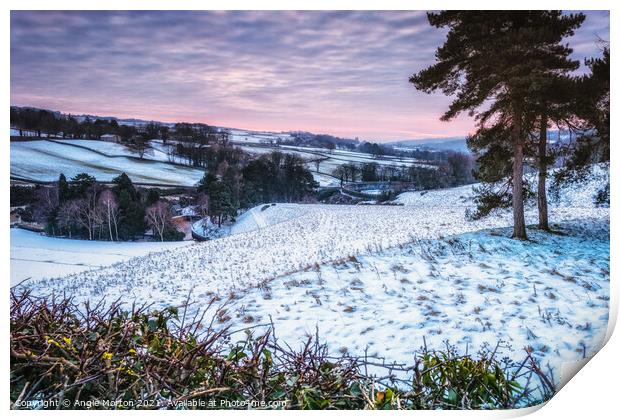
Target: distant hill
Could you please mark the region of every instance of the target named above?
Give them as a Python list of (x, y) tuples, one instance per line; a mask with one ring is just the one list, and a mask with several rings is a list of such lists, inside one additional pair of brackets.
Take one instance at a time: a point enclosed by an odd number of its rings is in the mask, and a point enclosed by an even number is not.
[[(288, 137), (315, 147), (325, 147), (325, 143), (331, 143), (335, 144), (339, 147), (354, 147), (365, 141), (357, 138), (353, 139), (336, 137), (328, 134), (318, 134), (302, 131), (287, 131), (277, 132), (249, 130), (237, 128), (219, 126), (213, 125), (217, 128), (227, 130), (235, 137), (243, 138), (244, 136), (263, 137)], [(468, 151), (464, 137), (448, 137), (444, 138), (433, 138), (414, 140), (403, 140), (387, 142), (376, 141), (379, 144), (410, 149), (433, 150), (437, 151), (454, 150), (464, 152)], [(132, 118), (122, 118), (111, 116), (103, 116), (88, 114), (66, 114), (56, 111), (33, 107), (25, 106), (11, 106), (15, 108), (28, 109), (38, 110), (39, 109), (51, 112), (57, 116), (66, 115), (70, 115), (75, 118), (78, 122), (82, 122), (88, 118), (93, 121), (98, 119), (110, 121), (115, 120), (120, 125), (125, 125), (137, 127), (141, 127), (151, 122), (170, 127), (172, 128), (175, 124), (170, 122), (165, 122), (153, 120), (147, 120)]]
[(463, 152), (467, 152), (469, 151), (466, 144), (466, 137), (447, 137), (445, 138), (435, 138), (411, 140), (405, 140), (390, 142), (384, 144), (399, 148), (419, 149), (430, 150), (453, 150)]
[[(447, 137), (443, 138), (434, 138), (411, 140), (405, 140), (389, 142), (384, 144), (398, 148), (426, 150), (437, 150), (441, 151), (448, 150), (453, 150), (461, 152), (470, 152), (466, 143), (466, 137)], [(558, 130), (548, 130), (548, 142), (550, 146), (556, 146), (569, 144), (575, 137), (574, 133), (571, 137), (571, 133), (565, 130), (558, 132)]]
[(116, 120), (119, 125), (126, 125), (130, 126), (141, 127), (147, 124), (153, 122), (165, 126), (173, 127), (174, 123), (156, 121), (152, 120), (146, 120), (131, 118), (124, 119), (110, 116), (99, 116), (83, 114), (81, 115), (72, 115), (79, 122), (81, 122), (88, 118), (93, 121), (98, 119), (110, 121)]
[(58, 117), (65, 115), (70, 115), (79, 122), (82, 122), (88, 118), (93, 121), (98, 120), (96, 119), (111, 121), (115, 120), (120, 125), (126, 125), (140, 127), (152, 122), (171, 127), (174, 126), (174, 123), (164, 122), (152, 120), (146, 120), (131, 118), (120, 118), (112, 116), (103, 116), (88, 114), (72, 114), (48, 109), (29, 106), (19, 106), (11, 105), (12, 108), (23, 109), (38, 110), (51, 112), (53, 114)]

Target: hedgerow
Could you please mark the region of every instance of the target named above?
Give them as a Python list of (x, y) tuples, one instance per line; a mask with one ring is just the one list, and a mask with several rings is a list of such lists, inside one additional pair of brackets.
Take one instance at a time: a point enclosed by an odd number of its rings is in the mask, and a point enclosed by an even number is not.
[(240, 333), (216, 328), (216, 321), (205, 319), (203, 311), (189, 317), (191, 304), (179, 309), (153, 310), (147, 306), (137, 306), (127, 309), (119, 302), (105, 302), (77, 304), (69, 297), (35, 297), (29, 290), (11, 294), (11, 380), (10, 395), (12, 408), (229, 408), (344, 409), (468, 409), (515, 408), (540, 403), (554, 393), (553, 381), (544, 374), (530, 353), (519, 364), (507, 359), (497, 360), (496, 348), (481, 352), (476, 356), (458, 355), (455, 349), (448, 346), (445, 351), (420, 350), (412, 356), (413, 365), (387, 365), (379, 360), (345, 355), (331, 356), (327, 345), (320, 342), (318, 335), (305, 338), (297, 349), (279, 343), (272, 327), (257, 335), (247, 328), (242, 339), (232, 340)]

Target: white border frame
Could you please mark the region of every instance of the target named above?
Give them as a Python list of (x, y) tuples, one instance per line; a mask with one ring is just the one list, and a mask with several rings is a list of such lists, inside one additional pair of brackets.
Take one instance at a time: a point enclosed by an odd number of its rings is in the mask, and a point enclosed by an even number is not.
[[(596, 0), (586, 1), (538, 1), (528, 0), (504, 2), (487, 2), (478, 0), (460, 1), (432, 1), (424, 0), (415, 2), (399, 0), (365, 1), (344, 0), (330, 1), (302, 1), (264, 0), (260, 2), (245, 0), (215, 0), (204, 2), (185, 0), (168, 1), (158, 0), (129, 2), (120, 0), (98, 1), (57, 0), (53, 1), (24, 0), (9, 2), (2, 17), (2, 57), (10, 57), (10, 9), (21, 10), (55, 10), (64, 9), (87, 10), (179, 10), (183, 9), (196, 10), (208, 9), (221, 10), (290, 10), (386, 10), (479, 9), (564, 9), (610, 10), (610, 41), (615, 38), (617, 26), (616, 12), (613, 7), (617, 2)], [(333, 418), (344, 415), (421, 418), (491, 418), (514, 417), (534, 412), (531, 418), (606, 418), (616, 410), (617, 382), (620, 371), (618, 359), (620, 352), (620, 341), (618, 334), (612, 335), (616, 323), (618, 310), (618, 287), (615, 275), (620, 260), (613, 238), (617, 238), (617, 226), (611, 221), (611, 267), (612, 279), (610, 287), (610, 314), (606, 345), (582, 370), (543, 407), (507, 411), (409, 412), (366, 412), (344, 413), (326, 412), (319, 415)], [(6, 342), (2, 349), (2, 364), (5, 377), (0, 390), (4, 407), (10, 418), (29, 418), (37, 416), (35, 412), (9, 411), (9, 347)], [(5, 175), (0, 198), (5, 209), (9, 207), (9, 183), (10, 161), (9, 142), (5, 141), (0, 164)], [(5, 223), (0, 244), (5, 278), (10, 266), (9, 226)], [(2, 86), (3, 95), (10, 103), (10, 65), (6, 59), (2, 68), (4, 82)], [(614, 178), (617, 169), (612, 164), (611, 171), (611, 209), (617, 209), (619, 188)], [(183, 413), (153, 412), (154, 417), (186, 416), (197, 417), (211, 416), (216, 413), (192, 412)], [(65, 419), (84, 415), (76, 411), (68, 412), (46, 411), (45, 416)], [(9, 290), (7, 281), (0, 304), (5, 314), (9, 312)], [(256, 412), (250, 414), (259, 418), (269, 418), (287, 416), (286, 412)], [(235, 418), (245, 415), (242, 411), (217, 412), (217, 418)], [(6, 319), (1, 323), (2, 337), (9, 338), (9, 325)], [(612, 141), (612, 161), (617, 161), (618, 149)], [(317, 416), (315, 412), (295, 413), (295, 415), (307, 418)], [(3, 126), (9, 128), (9, 112), (4, 111)], [(617, 84), (612, 83), (611, 97), (617, 98)], [(99, 411), (88, 415), (102, 418), (109, 414)], [(135, 416), (135, 412), (117, 412), (117, 416)], [(612, 111), (612, 139), (617, 114)]]

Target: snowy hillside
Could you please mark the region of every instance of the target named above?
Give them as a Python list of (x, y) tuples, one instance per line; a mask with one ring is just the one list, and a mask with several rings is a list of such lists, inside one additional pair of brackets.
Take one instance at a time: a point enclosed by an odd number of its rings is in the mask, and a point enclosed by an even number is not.
[[(53, 140), (59, 143), (81, 147), (109, 156), (128, 156), (137, 158), (140, 156), (122, 144), (112, 142), (95, 140), (70, 139), (68, 140)], [(143, 157), (146, 159), (167, 162), (169, 161), (167, 153), (165, 153), (163, 149), (167, 146), (163, 146), (161, 140), (151, 140), (150, 143), (151, 148), (146, 150)]]
[(255, 142), (242, 142), (236, 145), (248, 153), (255, 155), (260, 155), (275, 152), (294, 154), (306, 161), (308, 169), (312, 172), (314, 179), (321, 187), (332, 187), (340, 185), (339, 179), (331, 175), (339, 166), (346, 164), (353, 164), (359, 166), (363, 164), (370, 163), (380, 166), (398, 168), (415, 166), (435, 169), (436, 166), (425, 164), (413, 158), (389, 156), (374, 156), (370, 154), (345, 150), (337, 149), (330, 151), (324, 148), (312, 147), (305, 147), (286, 145), (272, 145), (267, 143), (257, 141)]
[(596, 198), (598, 192), (603, 188), (610, 183), (610, 168), (608, 163), (604, 164), (593, 165), (584, 173), (585, 178), (577, 181), (574, 184), (563, 187), (558, 191), (552, 189), (549, 194), (551, 205), (560, 206), (572, 206), (576, 207), (581, 206), (588, 207)]
[(424, 191), (406, 192), (399, 195), (394, 201), (396, 203), (406, 205), (421, 205), (430, 206), (441, 205), (444, 203), (448, 202), (455, 206), (461, 206), (468, 207), (474, 204), (472, 200), (474, 195), (473, 188), (478, 184), (473, 184), (454, 188), (443, 189)]
[(532, 230), (530, 238), (536, 245), (511, 240), (509, 229), (503, 229), (463, 234), (441, 240), (422, 241), (368, 255), (348, 258), (276, 279), (260, 289), (254, 289), (234, 299), (226, 312), (235, 330), (246, 325), (273, 321), (278, 338), (289, 343), (297, 342), (300, 336), (314, 334), (316, 326), (332, 350), (404, 362), (411, 359), (412, 352), (426, 343), (429, 348), (444, 349), (446, 340), (463, 351), (480, 349), (486, 342), (493, 347), (500, 339), (518, 354), (524, 347), (531, 347), (537, 357), (543, 358), (559, 372), (560, 362), (580, 359), (584, 354), (591, 355), (600, 348), (607, 326), (609, 306), (609, 224), (605, 221), (581, 220), (560, 225), (565, 235), (550, 235)]
[(306, 211), (303, 207), (297, 204), (283, 203), (280, 204), (272, 203), (254, 207), (241, 215), (231, 229), (231, 234), (236, 234), (253, 231), (270, 227), (279, 223), (302, 216)]
[(13, 228), (10, 231), (11, 267), (10, 284), (14, 285), (28, 278), (35, 281), (45, 277), (58, 277), (90, 270), (104, 266), (108, 266), (117, 262), (159, 251), (190, 245), (190, 242), (167, 242), (163, 243), (151, 242), (118, 242), (78, 240), (47, 237), (37, 233), (21, 229)]
[[(181, 295), (193, 290), (197, 294), (224, 293), (233, 289), (239, 290), (258, 285), (282, 275), (305, 269), (310, 266), (365, 253), (376, 252), (415, 240), (434, 239), (489, 228), (511, 226), (512, 220), (511, 214), (505, 211), (483, 220), (473, 221), (466, 219), (463, 188), (439, 192), (428, 193), (406, 206), (357, 206), (299, 205), (292, 207), (279, 204), (265, 210), (270, 220), (284, 220), (266, 229), (252, 230), (257, 226), (268, 224), (258, 216), (260, 209), (255, 209), (241, 219), (235, 235), (203, 243), (193, 247), (131, 260), (112, 267), (68, 277), (61, 280), (45, 281), (36, 286), (42, 289), (67, 288), (86, 298), (105, 284), (107, 294), (160, 300), (162, 304), (177, 304)], [(564, 206), (560, 203), (551, 208), (550, 222), (590, 218), (608, 220), (609, 208), (596, 208), (590, 203)], [(526, 210), (526, 222), (535, 223), (537, 219), (536, 208)], [(298, 217), (291, 217), (292, 208)]]
[[(95, 176), (98, 180), (108, 181), (125, 171), (135, 183), (192, 186), (203, 176), (203, 171), (182, 165), (175, 165), (168, 153), (171, 144), (165, 144), (160, 140), (151, 140), (142, 160), (137, 153), (119, 143), (84, 139), (56, 139), (21, 142), (11, 142), (11, 176), (18, 179), (47, 182), (56, 180), (61, 172), (70, 177), (85, 172)], [(385, 167), (400, 168), (412, 166), (436, 168), (412, 158), (402, 158), (391, 156), (375, 156), (365, 153), (337, 149), (330, 151), (324, 148), (278, 145), (277, 140), (291, 140), (290, 134), (283, 133), (256, 132), (236, 129), (230, 129), (231, 141), (247, 153), (257, 156), (277, 151), (298, 156), (305, 161), (315, 180), (322, 187), (338, 187), (341, 180), (331, 175), (340, 165), (373, 163)]]
[[(563, 185), (557, 193), (551, 188), (551, 182), (547, 182), (547, 191), (550, 207), (564, 208), (569, 207), (592, 207), (599, 190), (609, 183), (610, 177), (609, 164), (598, 164), (589, 168), (583, 179), (571, 184)], [(460, 187), (437, 190), (409, 192), (400, 194), (394, 202), (406, 205), (442, 205), (442, 203), (450, 202), (454, 205), (471, 206), (474, 195), (473, 189), (480, 184), (473, 184)], [(529, 181), (535, 185), (536, 180), (535, 175), (528, 175)], [(535, 202), (528, 203), (531, 207), (535, 206)]]
[(231, 128), (233, 129), (225, 129), (229, 132), (231, 141), (240, 143), (257, 144), (269, 144), (271, 143), (276, 144), (279, 140), (286, 141), (292, 140), (290, 133), (284, 133), (266, 132), (238, 129)]
[[(142, 159), (137, 153), (118, 143), (95, 140), (54, 139), (56, 140), (38, 140), (23, 142), (11, 142), (11, 176), (20, 179), (46, 182), (56, 180), (61, 172), (70, 177), (82, 172), (86, 172), (103, 181), (108, 181), (125, 171), (133, 181), (142, 183), (192, 186), (203, 176), (203, 170), (172, 163), (168, 154), (169, 144), (165, 144), (160, 140), (152, 140)], [(330, 174), (341, 165), (371, 163), (392, 167), (415, 166), (433, 167), (411, 158), (377, 157), (368, 154), (343, 150), (336, 150), (329, 152), (325, 149), (305, 147), (277, 146), (259, 141), (268, 138), (272, 134), (264, 133), (250, 138), (257, 141), (240, 142), (237, 146), (246, 152), (256, 156), (276, 151), (296, 155), (305, 161), (315, 180), (321, 187), (334, 187), (340, 184), (340, 180)]]
[[(46, 181), (56, 181), (60, 173), (64, 173), (68, 179), (82, 172), (93, 175), (100, 181), (110, 181), (124, 171), (135, 183), (166, 184), (185, 186), (194, 186), (204, 174), (203, 170), (147, 159), (141, 160), (128, 154), (124, 147), (114, 143), (90, 141), (65, 141), (64, 143), (41, 140), (42, 141), (10, 142), (10, 162), (11, 176), (27, 180)], [(109, 148), (109, 152), (103, 153), (104, 148)]]
[[(230, 325), (234, 331), (273, 320), (277, 337), (293, 345), (317, 327), (333, 351), (381, 357), (403, 363), (426, 341), (428, 348), (444, 348), (446, 341), (472, 353), (486, 344), (503, 343), (502, 353), (520, 359), (524, 347), (531, 348), (535, 355), (558, 371), (560, 363), (592, 355), (600, 346), (607, 326), (609, 305), (609, 208), (595, 207), (591, 199), (608, 178), (608, 168), (602, 166), (580, 185), (570, 185), (561, 191), (564, 199), (555, 201), (550, 209), (550, 223), (563, 234), (548, 234), (529, 228), (530, 241), (523, 242), (509, 239), (512, 214), (502, 210), (480, 221), (469, 221), (464, 210), (471, 205), (471, 186), (432, 192), (401, 195), (402, 206), (289, 205), (282, 204), (258, 206), (240, 217), (234, 235), (115, 263), (109, 267), (52, 279), (28, 282), (36, 293), (68, 292), (80, 300), (105, 298), (152, 303), (155, 307), (183, 304), (189, 295), (201, 307), (215, 299), (219, 307), (209, 309), (221, 326)], [(536, 207), (526, 209), (527, 224), (537, 223)]]

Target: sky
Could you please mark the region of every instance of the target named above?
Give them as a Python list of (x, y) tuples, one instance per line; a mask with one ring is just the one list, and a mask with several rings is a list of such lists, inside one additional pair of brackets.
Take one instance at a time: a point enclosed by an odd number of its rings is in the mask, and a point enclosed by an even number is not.
[[(300, 130), (375, 141), (464, 136), (473, 130), (473, 120), (466, 115), (449, 122), (438, 121), (451, 100), (439, 93), (429, 95), (418, 91), (407, 81), (411, 75), (433, 63), (435, 49), (444, 42), (446, 32), (429, 26), (424, 11), (306, 11), (302, 12), (250, 11), (223, 12), (219, 11), (89, 12), (11, 11), (11, 105), (38, 107), (70, 113), (175, 122), (200, 122), (224, 127), (274, 131)], [(598, 38), (609, 40), (609, 11), (586, 12), (586, 21), (569, 41), (575, 59), (600, 55)]]

